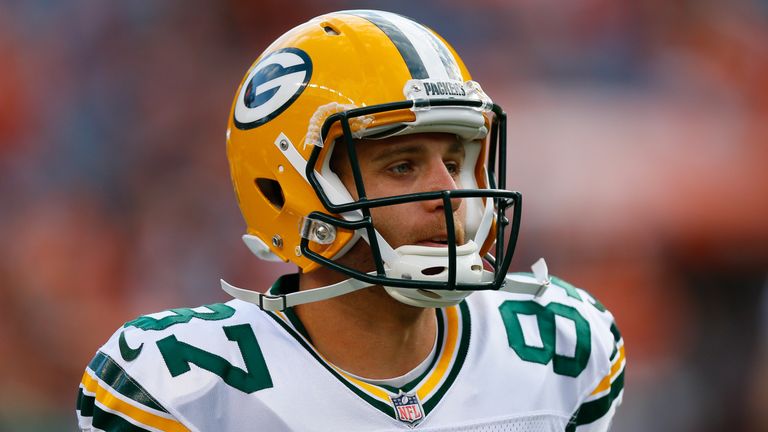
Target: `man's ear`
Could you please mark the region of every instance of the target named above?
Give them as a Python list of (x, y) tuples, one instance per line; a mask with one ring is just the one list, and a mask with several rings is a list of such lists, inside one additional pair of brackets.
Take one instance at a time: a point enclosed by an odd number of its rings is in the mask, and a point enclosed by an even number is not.
[(343, 141), (343, 137), (338, 137), (333, 143), (333, 148), (330, 156), (329, 165), (330, 169), (346, 184), (345, 179), (351, 177), (351, 169), (349, 157), (346, 147), (346, 145)]

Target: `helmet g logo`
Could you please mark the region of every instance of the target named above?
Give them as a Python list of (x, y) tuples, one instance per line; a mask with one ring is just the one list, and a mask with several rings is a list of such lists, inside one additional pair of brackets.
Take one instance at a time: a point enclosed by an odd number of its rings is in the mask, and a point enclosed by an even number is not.
[(284, 111), (301, 93), (308, 83), (312, 73), (312, 63), (306, 52), (296, 48), (284, 48), (270, 54), (261, 60), (251, 71), (246, 79), (238, 97), (234, 113), (234, 123), (240, 129), (251, 129), (264, 124)]

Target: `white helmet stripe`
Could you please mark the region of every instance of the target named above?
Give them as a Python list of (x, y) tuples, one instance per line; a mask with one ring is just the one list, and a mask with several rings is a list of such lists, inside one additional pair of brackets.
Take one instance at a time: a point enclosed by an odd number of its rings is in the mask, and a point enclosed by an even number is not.
[(389, 19), (404, 33), (416, 49), (426, 68), (430, 78), (443, 80), (447, 79), (463, 81), (458, 65), (452, 54), (441, 40), (436, 37), (431, 31), (419, 24), (396, 14), (387, 14)]
[(392, 13), (377, 11), (355, 11), (342, 12), (367, 19), (382, 30), (392, 41), (399, 51), (410, 71), (413, 79), (448, 79), (463, 81), (457, 62), (445, 44), (430, 31), (424, 27), (402, 16)]

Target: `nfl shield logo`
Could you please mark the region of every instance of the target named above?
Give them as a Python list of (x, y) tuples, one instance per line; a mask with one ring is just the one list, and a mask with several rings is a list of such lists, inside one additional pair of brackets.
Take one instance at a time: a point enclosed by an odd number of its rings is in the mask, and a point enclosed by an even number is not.
[(401, 421), (409, 424), (409, 426), (416, 426), (424, 417), (424, 413), (420, 402), (418, 398), (415, 394), (408, 394), (402, 393), (398, 395), (390, 397), (397, 419)]

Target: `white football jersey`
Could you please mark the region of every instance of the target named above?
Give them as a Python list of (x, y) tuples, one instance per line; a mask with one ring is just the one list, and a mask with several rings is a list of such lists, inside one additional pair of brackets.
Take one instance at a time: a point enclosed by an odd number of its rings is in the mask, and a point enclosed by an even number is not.
[[(255, 305), (238, 300), (190, 309), (174, 309), (137, 318), (121, 327), (94, 357), (83, 375), (77, 405), (79, 424), (83, 431), (381, 431), (416, 430), (438, 432), (481, 431), (488, 432), (605, 431), (622, 396), (625, 359), (623, 341), (609, 312), (588, 293), (554, 277), (549, 288), (539, 296), (495, 292), (476, 292), (459, 305), (436, 310), (438, 333), (436, 354), (425, 372), (400, 388), (372, 384), (351, 376), (328, 362), (314, 349), (298, 319), (290, 309), (283, 313), (264, 312)], [(272, 288), (273, 293), (296, 290), (297, 275), (283, 276)]]

